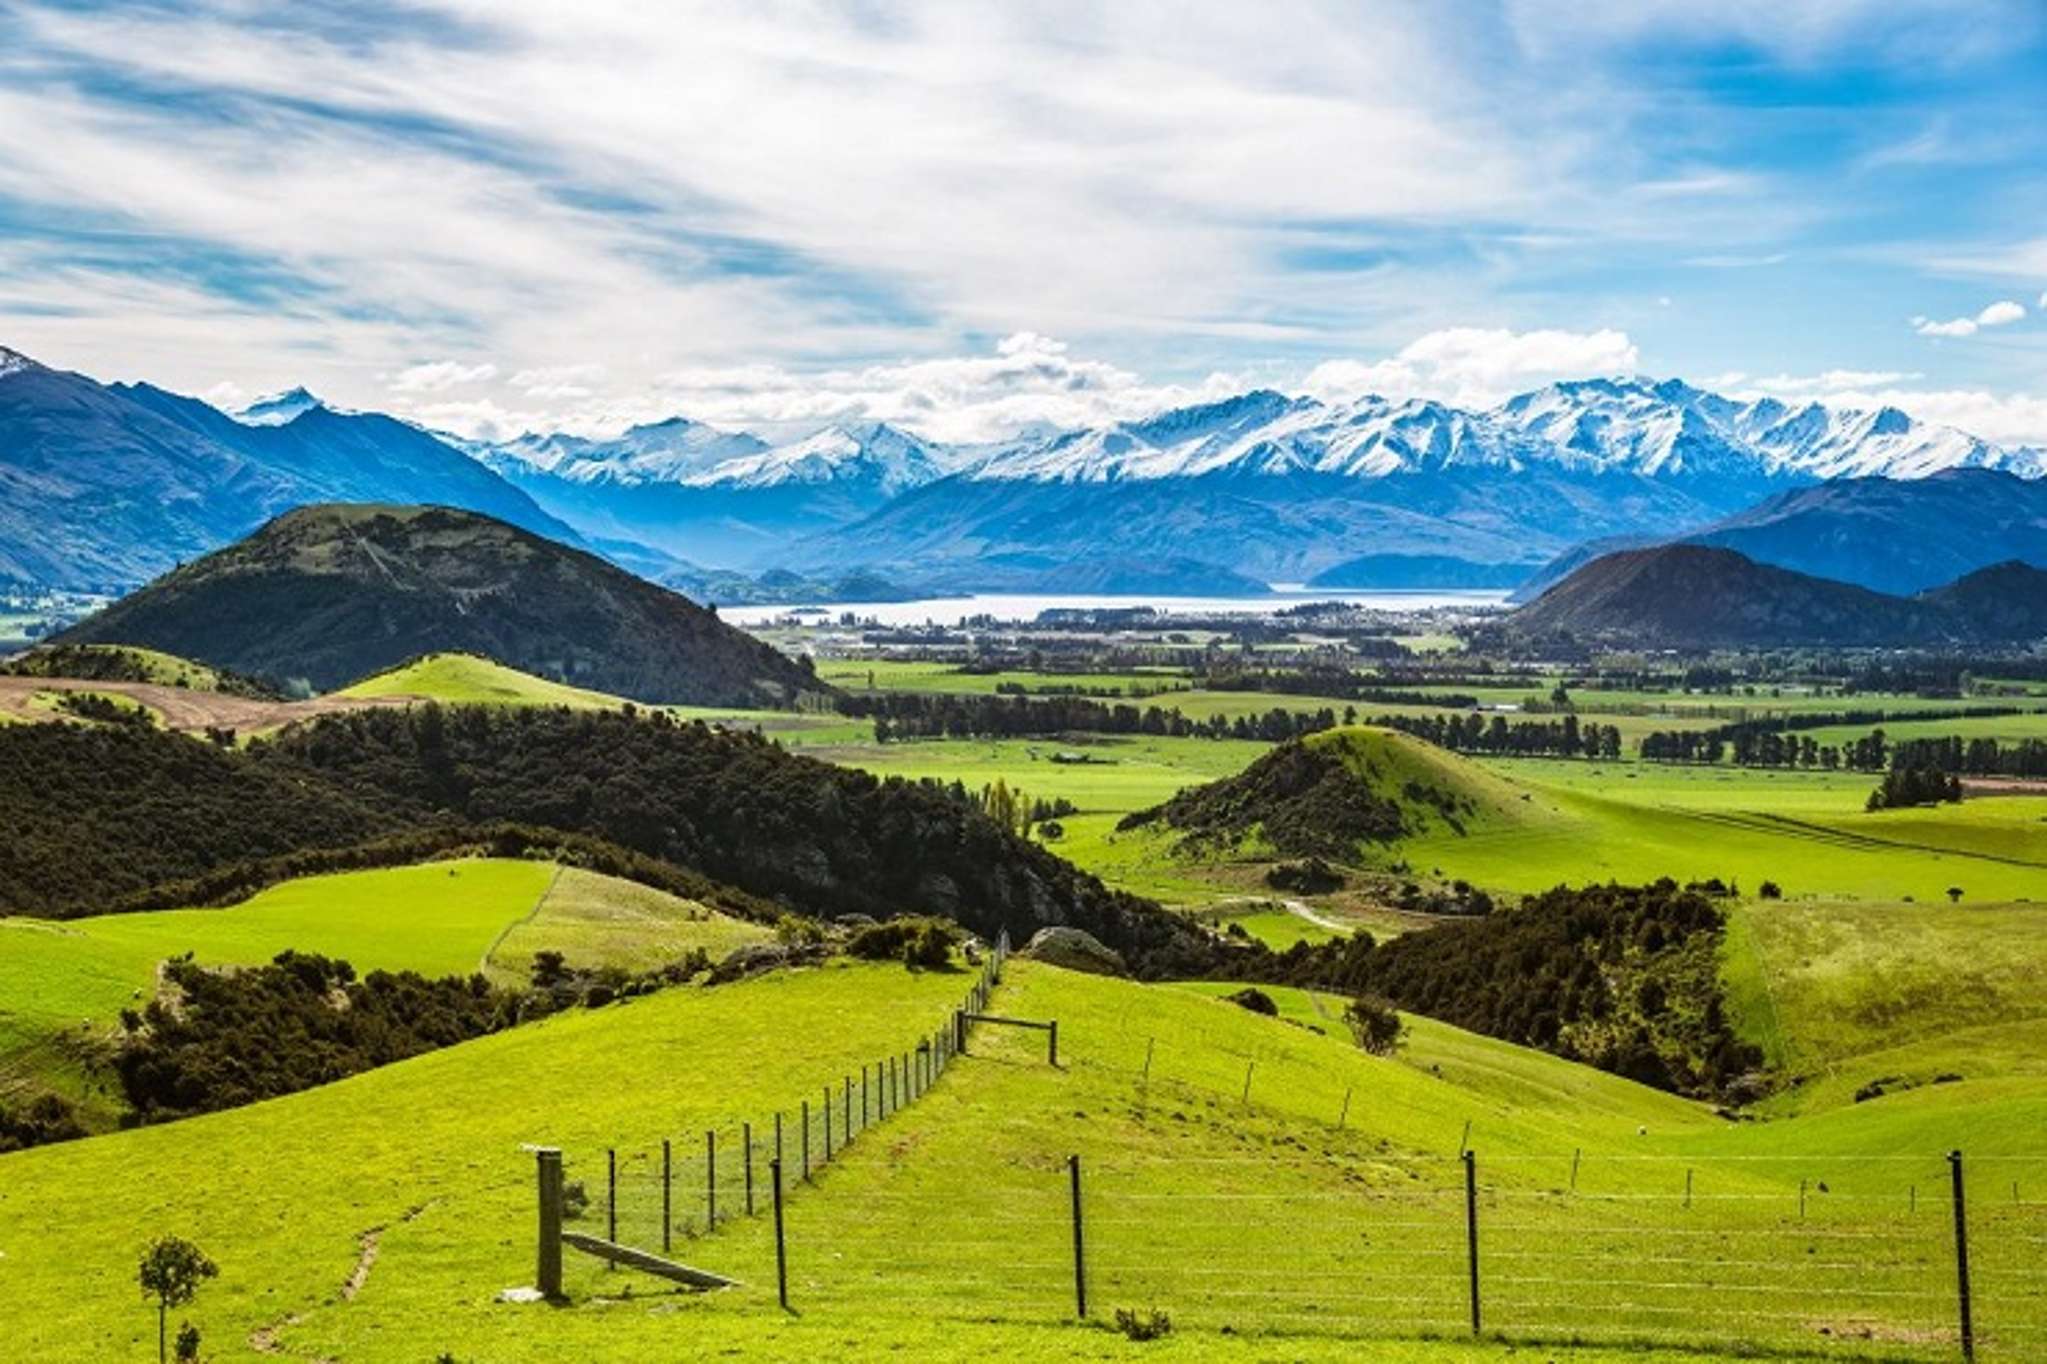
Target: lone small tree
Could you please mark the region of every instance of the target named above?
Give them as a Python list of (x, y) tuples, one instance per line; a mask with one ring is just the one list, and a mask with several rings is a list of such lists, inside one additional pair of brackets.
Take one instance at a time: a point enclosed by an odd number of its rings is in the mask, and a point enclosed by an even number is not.
[(1957, 903), (1963, 897), (1964, 889), (1958, 886), (1951, 886), (1945, 891), (1952, 903)]
[(1406, 1026), (1390, 1003), (1376, 996), (1362, 995), (1351, 1002), (1343, 1016), (1360, 1048), (1373, 1056), (1389, 1056), (1399, 1047), (1406, 1032)]
[(146, 1249), (139, 1263), (138, 1281), (146, 1299), (154, 1296), (159, 1310), (159, 1359), (162, 1364), (168, 1359), (167, 1318), (169, 1310), (191, 1302), (203, 1280), (218, 1276), (218, 1267), (195, 1245), (175, 1235), (158, 1238)]

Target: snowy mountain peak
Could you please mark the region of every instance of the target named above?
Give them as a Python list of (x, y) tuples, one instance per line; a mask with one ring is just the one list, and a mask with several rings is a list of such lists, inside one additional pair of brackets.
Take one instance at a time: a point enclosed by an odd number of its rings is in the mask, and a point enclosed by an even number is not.
[(42, 367), (38, 363), (24, 354), (0, 345), (0, 377)]
[(735, 458), (683, 480), (691, 486), (768, 487), (796, 484), (857, 483), (891, 496), (940, 478), (947, 471), (941, 452), (923, 439), (882, 422), (836, 425), (795, 442)]
[(233, 414), (238, 421), (250, 426), (275, 426), (287, 424), (306, 412), (326, 406), (318, 397), (302, 386), (296, 386), (288, 390), (260, 398)]

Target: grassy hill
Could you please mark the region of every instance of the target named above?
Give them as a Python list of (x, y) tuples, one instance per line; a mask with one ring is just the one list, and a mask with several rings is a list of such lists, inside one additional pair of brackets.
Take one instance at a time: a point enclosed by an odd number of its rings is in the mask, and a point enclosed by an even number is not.
[(221, 692), (263, 699), (275, 694), (254, 679), (156, 649), (116, 644), (86, 644), (82, 645), (45, 645), (9, 659), (0, 670), (8, 675), (143, 683), (202, 692)]
[(107, 1125), (119, 1106), (100, 1062), (118, 1037), (118, 1014), (154, 996), (158, 963), (189, 952), (205, 965), (256, 965), (289, 948), (346, 959), (361, 969), (412, 970), (431, 977), (482, 972), (503, 983), (523, 982), (537, 950), (562, 950), (575, 965), (638, 968), (677, 958), (700, 945), (717, 956), (767, 931), (652, 889), (575, 868), (530, 861), (467, 859), (305, 878), (277, 885), (234, 907), (110, 915), (61, 923), (29, 918), (0, 918), (0, 958), (8, 967), (0, 982), (0, 1100), (48, 1087), (83, 1103), (91, 1119)]
[(1120, 826), (1129, 830), (1157, 824), (1178, 834), (1181, 848), (1191, 852), (1232, 852), (1242, 856), (1320, 856), (1352, 861), (1371, 856), (1371, 849), (1442, 831), (1461, 837), (1476, 830), (1511, 826), (1521, 821), (1513, 787), (1473, 763), (1401, 733), (1369, 727), (1345, 727), (1279, 746), (1235, 775), (1176, 795), (1161, 805), (1126, 818)]
[(122, 643), (169, 650), (243, 672), (328, 690), (432, 651), (467, 651), (494, 657), (527, 671), (645, 701), (729, 705), (790, 705), (803, 692), (825, 690), (799, 662), (720, 621), (713, 612), (588, 554), (487, 516), (443, 507), (332, 504), (304, 507), (282, 515), (235, 544), (186, 564), (59, 635), (55, 643)]
[[(1791, 893), (1841, 895), (1877, 901), (1944, 900), (1947, 887), (1960, 884), (1971, 900), (2012, 900), (2047, 887), (2042, 802), (2023, 797), (1975, 798), (1959, 806), (1872, 812), (1863, 809), (1873, 777), (1861, 774), (1530, 759), (1490, 763), (1451, 754), (1405, 735), (1361, 726), (1314, 735), (1295, 747), (1275, 750), (1233, 775), (1190, 787), (1154, 809), (1123, 817), (1114, 833), (1074, 819), (1061, 850), (1116, 884), (1135, 884), (1179, 901), (1242, 893), (1256, 884), (1230, 867), (1313, 853), (1402, 876), (1465, 880), (1495, 892), (1530, 893), (1561, 884), (1721, 878), (1751, 890), (1772, 879)], [(1336, 842), (1327, 835), (1347, 820), (1369, 834)], [(1047, 773), (1046, 794), (1062, 790)]]
[(443, 652), (426, 655), (353, 682), (331, 694), (342, 697), (374, 697), (409, 696), (449, 703), (484, 703), (569, 706), (579, 708), (618, 708), (624, 698), (573, 686), (512, 668), (481, 655)]
[[(670, 1137), (684, 1157), (676, 1217), (694, 1216), (702, 1133), (766, 1121), (941, 1021), (963, 987), (959, 976), (842, 964), (579, 1011), (249, 1109), (6, 1157), (0, 1199), (0, 1290), (22, 1305), (10, 1341), (37, 1360), (99, 1359), (139, 1353), (154, 1325), (132, 1290), (133, 1242), (162, 1229), (193, 1236), (223, 1265), (191, 1314), (225, 1358), (252, 1339), (292, 1357), (346, 1359), (630, 1360), (682, 1350), (753, 1357), (1100, 1358), (1497, 1359), (1512, 1346), (1450, 1344), (1465, 1332), (1461, 1143), (1476, 1150), (1489, 1329), (1543, 1344), (1539, 1357), (1603, 1358), (1577, 1341), (1624, 1343), (1629, 1359), (1681, 1358), (1735, 1342), (1842, 1357), (1931, 1358), (1953, 1352), (1941, 1152), (1964, 1145), (1975, 1167), (1979, 1350), (2018, 1359), (2047, 1310), (2023, 1285), (2038, 1207), (1997, 1208), (1989, 1181), (2036, 1180), (2047, 1100), (1975, 1079), (1775, 1124), (1728, 1124), (1693, 1103), (1420, 1020), (1396, 1058), (1365, 1057), (1343, 1035), (1331, 1001), (1282, 990), (1283, 1018), (1262, 1018), (1188, 986), (1148, 987), (1017, 963), (994, 1001), (1002, 1013), (1061, 1020), (1061, 1069), (1044, 1066), (1042, 1037), (984, 1030), (928, 1097), (864, 1138), (789, 1201), (792, 1316), (775, 1310), (772, 1234), (759, 1216), (677, 1244), (679, 1257), (740, 1278), (740, 1289), (695, 1298), (569, 1252), (568, 1306), (552, 1309), (495, 1300), (532, 1276), (531, 1140), (560, 1144), (602, 1227), (605, 1148), (620, 1152), (622, 1237), (644, 1245), (659, 1236), (658, 1143)], [(1091, 1316), (1160, 1308), (1174, 1330), (1152, 1347), (1073, 1324), (1067, 1156), (1084, 1168)]]

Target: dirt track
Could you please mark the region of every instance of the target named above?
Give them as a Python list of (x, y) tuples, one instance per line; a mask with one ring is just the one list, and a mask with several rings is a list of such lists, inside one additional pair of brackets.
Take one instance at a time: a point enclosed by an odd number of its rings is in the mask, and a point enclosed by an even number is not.
[(36, 695), (60, 691), (84, 691), (125, 697), (153, 710), (168, 729), (197, 732), (213, 726), (245, 733), (265, 731), (323, 714), (365, 708), (408, 705), (419, 698), (404, 696), (365, 698), (325, 697), (289, 702), (268, 701), (153, 684), (57, 678), (0, 676), (0, 717), (17, 720), (44, 721), (63, 718), (62, 713), (35, 701)]

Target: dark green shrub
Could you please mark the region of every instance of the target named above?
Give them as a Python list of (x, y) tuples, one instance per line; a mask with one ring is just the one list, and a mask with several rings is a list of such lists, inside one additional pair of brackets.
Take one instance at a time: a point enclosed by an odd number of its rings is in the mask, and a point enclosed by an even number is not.
[(1170, 1318), (1166, 1312), (1155, 1308), (1142, 1312), (1119, 1307), (1114, 1314), (1115, 1328), (1129, 1339), (1136, 1342), (1144, 1342), (1159, 1339), (1170, 1333), (1172, 1328)]
[(1344, 1018), (1360, 1048), (1375, 1056), (1390, 1056), (1400, 1045), (1407, 1029), (1393, 1007), (1383, 999), (1375, 996), (1360, 995), (1346, 1009)]

